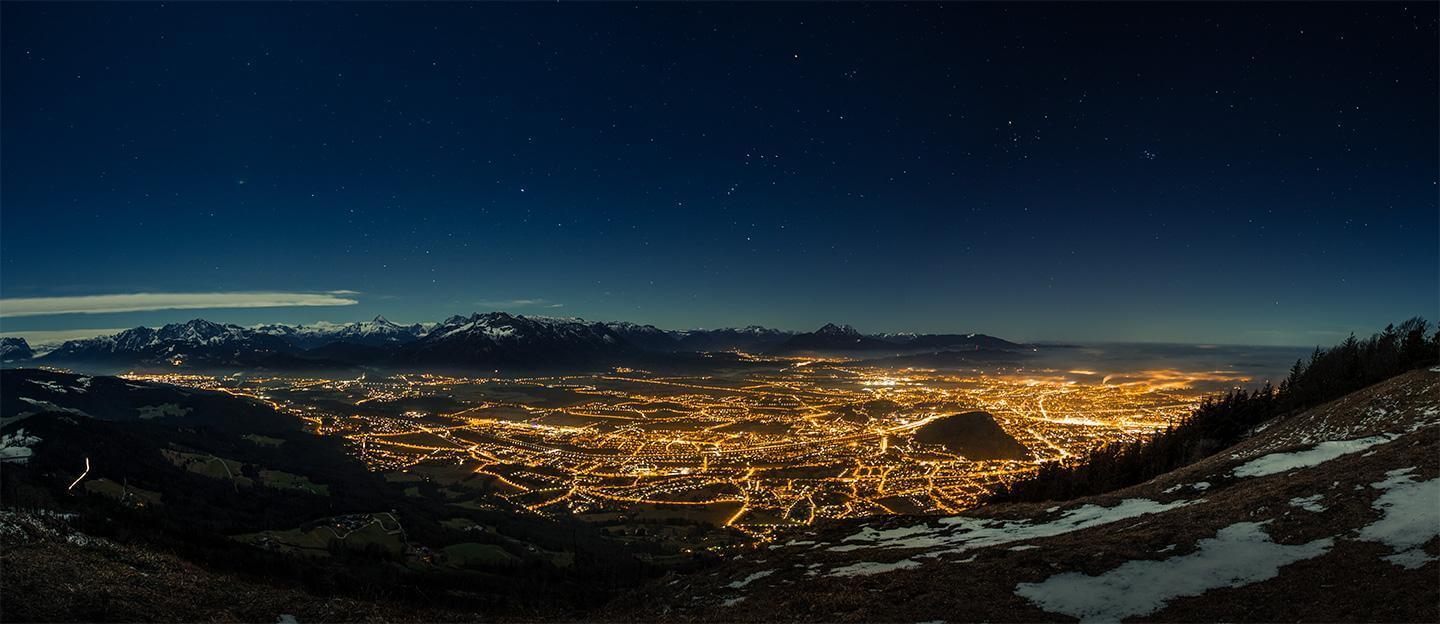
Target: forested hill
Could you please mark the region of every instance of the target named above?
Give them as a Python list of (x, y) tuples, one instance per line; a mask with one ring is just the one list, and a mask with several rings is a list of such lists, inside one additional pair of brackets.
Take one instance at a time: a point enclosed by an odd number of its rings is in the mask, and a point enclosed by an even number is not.
[(1046, 463), (1034, 476), (1011, 484), (991, 495), (989, 502), (1064, 500), (1107, 492), (1144, 481), (1203, 459), (1242, 440), (1259, 425), (1343, 396), (1414, 369), (1434, 366), (1440, 358), (1440, 328), (1433, 332), (1427, 321), (1417, 316), (1397, 326), (1392, 325), (1364, 340), (1352, 335), (1342, 343), (1328, 349), (1317, 348), (1307, 361), (1297, 361), (1278, 387), (1268, 383), (1256, 390), (1236, 389), (1227, 394), (1207, 399), (1184, 421), (1148, 441), (1100, 447), (1078, 464)]

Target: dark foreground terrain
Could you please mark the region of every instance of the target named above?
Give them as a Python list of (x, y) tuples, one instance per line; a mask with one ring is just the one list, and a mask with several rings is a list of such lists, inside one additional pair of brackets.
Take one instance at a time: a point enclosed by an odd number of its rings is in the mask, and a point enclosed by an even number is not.
[(1440, 621), (1440, 383), (1440, 372), (1417, 370), (1260, 429), (1241, 444), (1201, 462), (1128, 489), (1060, 504), (1001, 504), (946, 518), (898, 517), (828, 526), (729, 562), (708, 573), (663, 580), (611, 606), (608, 615), (615, 619), (698, 621), (1081, 621)]
[(292, 427), (260, 405), (214, 394), (55, 373), (9, 370), (4, 377), (4, 511), (0, 515), (0, 618), (8, 621), (275, 621), (285, 614), (304, 621), (486, 620), (739, 621), (1440, 621), (1440, 372), (1420, 369), (1258, 428), (1239, 444), (1210, 458), (1124, 490), (1058, 503), (1011, 503), (986, 506), (956, 517), (895, 517), (822, 525), (725, 558), (666, 568), (650, 566), (588, 529), (524, 515), (523, 510), (485, 504), (482, 487), (464, 506), (443, 504), (367, 473), (320, 439)]

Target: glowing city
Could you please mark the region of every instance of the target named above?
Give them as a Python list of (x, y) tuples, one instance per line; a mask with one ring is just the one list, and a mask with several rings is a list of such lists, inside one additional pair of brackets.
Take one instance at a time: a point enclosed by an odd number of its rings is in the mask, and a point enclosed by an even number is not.
[[(1090, 370), (973, 370), (964, 372), (870, 367), (834, 360), (749, 357), (755, 367), (706, 375), (674, 376), (623, 368), (596, 375), (514, 378), (449, 377), (426, 373), (338, 380), (250, 375), (131, 375), (135, 378), (224, 391), (260, 399), (309, 422), (317, 434), (345, 436), (353, 453), (373, 469), (404, 480), (420, 475), (452, 484), (459, 500), (466, 482), (540, 514), (571, 514), (581, 518), (680, 518), (732, 528), (762, 539), (777, 529), (826, 519), (890, 513), (951, 513), (971, 505), (993, 487), (1033, 470), (1038, 462), (1067, 460), (1099, 445), (1144, 439), (1188, 412), (1209, 387), (1251, 381), (1240, 373), (1155, 370), (1103, 375)], [(1028, 456), (973, 460), (940, 444), (918, 441), (916, 432), (947, 415), (974, 410), (991, 414), (996, 424), (1028, 450)]]

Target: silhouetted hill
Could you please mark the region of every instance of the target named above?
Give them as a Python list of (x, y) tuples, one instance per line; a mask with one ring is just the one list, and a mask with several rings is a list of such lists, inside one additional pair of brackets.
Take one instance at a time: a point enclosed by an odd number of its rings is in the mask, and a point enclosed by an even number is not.
[(920, 442), (943, 445), (947, 450), (973, 460), (1028, 459), (1032, 456), (1027, 449), (1002, 429), (990, 414), (979, 410), (940, 417), (916, 429), (915, 439)]

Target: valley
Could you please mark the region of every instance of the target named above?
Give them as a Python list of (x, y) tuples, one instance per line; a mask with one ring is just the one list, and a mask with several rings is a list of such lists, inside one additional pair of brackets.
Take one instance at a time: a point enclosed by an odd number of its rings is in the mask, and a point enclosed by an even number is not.
[[(667, 540), (672, 550), (719, 549), (769, 538), (782, 530), (823, 520), (887, 514), (944, 514), (970, 507), (995, 487), (1030, 473), (1039, 462), (1077, 458), (1098, 445), (1142, 440), (1189, 412), (1206, 392), (1253, 381), (1241, 372), (1146, 370), (1104, 375), (1092, 371), (1001, 367), (947, 371), (877, 367), (849, 360), (743, 355), (704, 374), (673, 375), (619, 367), (607, 373), (534, 377), (461, 377), (424, 373), (358, 376), (349, 380), (261, 374), (130, 374), (127, 378), (221, 391), (262, 400), (304, 422), (313, 433), (344, 438), (349, 453), (393, 481), (432, 483), (451, 504), (480, 504), (492, 494), (545, 517), (568, 516), (633, 532), (636, 523), (681, 523), (696, 526), (702, 540)], [(977, 411), (980, 431), (946, 432), (946, 419)], [(970, 439), (995, 439), (996, 448), (956, 445)]]

